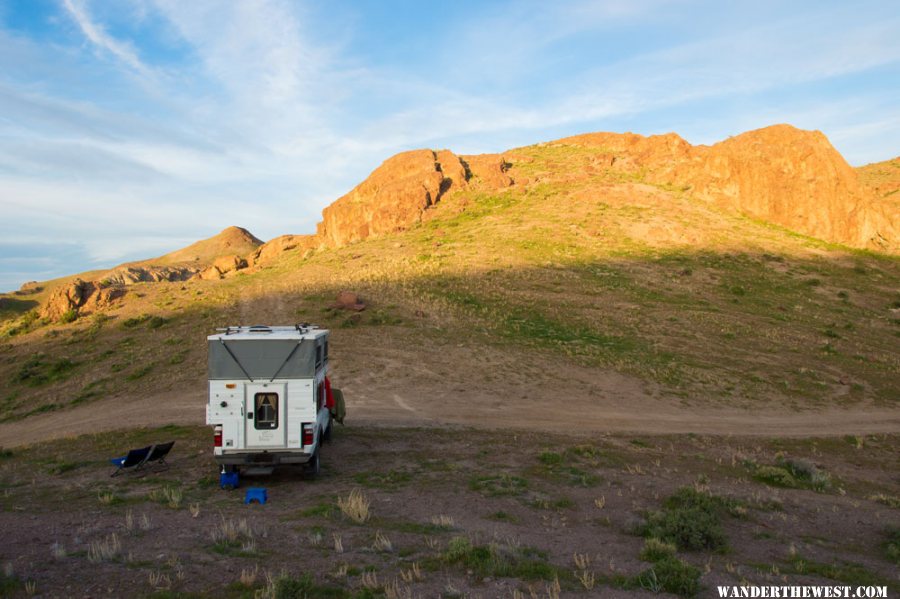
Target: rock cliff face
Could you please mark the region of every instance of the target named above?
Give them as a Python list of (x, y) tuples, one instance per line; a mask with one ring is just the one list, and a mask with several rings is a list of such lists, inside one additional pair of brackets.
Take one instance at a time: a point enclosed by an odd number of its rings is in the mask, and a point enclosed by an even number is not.
[(99, 283), (78, 278), (70, 283), (59, 287), (51, 292), (47, 300), (41, 307), (38, 316), (55, 321), (70, 315), (77, 317), (108, 307), (125, 295), (125, 289), (121, 286), (102, 287)]
[(275, 260), (282, 254), (287, 251), (296, 250), (303, 251), (313, 249), (318, 246), (318, 238), (314, 235), (282, 235), (267, 242), (260, 247), (248, 257), (248, 262), (250, 266), (263, 266)]
[(649, 182), (668, 184), (683, 188), (696, 197), (728, 210), (736, 211), (814, 237), (851, 246), (898, 252), (898, 214), (887, 203), (879, 201), (821, 132), (800, 130), (788, 125), (777, 125), (742, 134), (711, 146), (693, 146), (675, 134), (646, 137), (633, 134), (589, 134), (562, 139), (555, 143), (594, 148), (610, 167), (642, 174)]
[(857, 175), (821, 132), (800, 130), (786, 125), (780, 125), (745, 133), (707, 148), (694, 148), (692, 162), (677, 178), (685, 184), (693, 185), (695, 196), (760, 219), (821, 239), (853, 246), (893, 251), (897, 249), (896, 224), (861, 184)]
[(466, 188), (473, 179), (479, 186), (508, 186), (511, 181), (503, 172), (503, 160), (498, 156), (490, 155), (461, 157), (448, 150), (413, 150), (389, 158), (361, 183), (324, 210), (316, 234), (320, 244), (329, 247), (337, 247), (375, 235), (403, 231), (419, 221), (426, 210), (440, 201), (444, 194)]
[(416, 150), (395, 155), (373, 171), (367, 179), (323, 211), (323, 221), (318, 225), (316, 237), (320, 245), (337, 247), (373, 236), (405, 230), (420, 220), (424, 211), (437, 204), (445, 194), (473, 186), (492, 188), (508, 186), (513, 182), (505, 173), (505, 163), (499, 155), (487, 155), (460, 157), (449, 151)]
[(185, 267), (169, 266), (124, 266), (113, 269), (103, 276), (101, 280), (104, 284), (130, 285), (143, 282), (180, 281), (187, 280), (198, 274), (199, 268), (190, 266)]

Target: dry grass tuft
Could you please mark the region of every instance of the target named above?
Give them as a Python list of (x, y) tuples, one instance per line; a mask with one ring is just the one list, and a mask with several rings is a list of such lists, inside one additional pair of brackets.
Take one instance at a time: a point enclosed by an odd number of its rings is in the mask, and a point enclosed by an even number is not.
[(121, 543), (117, 534), (113, 533), (102, 540), (91, 542), (88, 551), (88, 557), (89, 561), (96, 563), (114, 560), (121, 553)]
[(386, 599), (413, 599), (412, 591), (409, 586), (402, 585), (399, 581), (395, 580), (385, 585), (384, 590)]
[(378, 580), (377, 574), (374, 572), (364, 572), (361, 576), (361, 585), (365, 588), (370, 590), (374, 590), (379, 589), (381, 585)]
[(242, 569), (239, 581), (243, 586), (248, 587), (253, 587), (257, 579), (259, 572), (259, 567), (257, 563), (252, 569), (246, 568)]
[(180, 508), (183, 497), (183, 494), (181, 490), (174, 487), (166, 486), (161, 488), (152, 490), (149, 495), (150, 499), (156, 502), (161, 503), (172, 509), (176, 509)]
[(365, 523), (371, 517), (370, 508), (371, 502), (360, 490), (355, 489), (346, 497), (338, 498), (337, 503), (342, 513), (353, 521), (360, 524)]
[(148, 575), (148, 582), (151, 587), (156, 590), (167, 590), (171, 588), (172, 584), (172, 580), (168, 575), (158, 571), (151, 571)]
[(575, 576), (586, 590), (590, 590), (594, 588), (596, 582), (596, 578), (594, 573), (590, 571), (586, 570), (581, 570), (580, 572), (576, 572)]
[(388, 552), (393, 550), (392, 542), (385, 536), (379, 531), (377, 531), (375, 537), (373, 544), (373, 549), (377, 551)]
[(401, 569), (400, 574), (401, 579), (406, 583), (419, 582), (425, 579), (423, 575), (418, 562), (414, 562), (409, 569)]
[(220, 543), (231, 546), (252, 542), (254, 538), (254, 532), (245, 519), (241, 519), (237, 520), (231, 519), (226, 520), (223, 515), (220, 523), (212, 529), (211, 537), (214, 543)]
[(452, 517), (441, 514), (441, 515), (431, 517), (431, 523), (438, 526), (445, 528), (452, 528), (455, 526), (455, 522)]
[(119, 500), (118, 496), (112, 491), (99, 491), (98, 494), (98, 499), (102, 505), (111, 505), (115, 503)]

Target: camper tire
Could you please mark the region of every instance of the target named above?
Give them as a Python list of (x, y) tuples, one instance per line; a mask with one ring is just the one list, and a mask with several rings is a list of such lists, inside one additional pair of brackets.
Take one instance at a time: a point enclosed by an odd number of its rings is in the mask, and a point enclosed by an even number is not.
[(310, 478), (315, 478), (320, 472), (320, 452), (318, 448), (307, 463), (306, 471), (306, 475)]

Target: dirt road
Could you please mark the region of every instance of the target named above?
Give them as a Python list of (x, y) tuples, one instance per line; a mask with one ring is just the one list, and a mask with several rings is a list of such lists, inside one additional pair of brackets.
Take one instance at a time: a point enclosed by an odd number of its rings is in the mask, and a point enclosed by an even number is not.
[[(505, 401), (482, 391), (466, 394), (431, 389), (429, 393), (413, 392), (396, 393), (390, 390), (354, 385), (345, 387), (348, 403), (348, 417), (358, 424), (420, 427), (461, 425), (475, 428), (565, 432), (574, 434), (625, 433), (659, 434), (690, 433), (719, 435), (788, 437), (888, 433), (900, 433), (900, 410), (868, 407), (800, 412), (772, 409), (743, 410), (731, 408), (685, 408), (647, 397), (604, 395), (593, 397), (577, 397), (570, 394), (566, 404), (544, 392)], [(191, 425), (203, 424), (206, 396), (201, 390), (189, 394), (110, 398), (72, 409), (33, 416), (23, 421), (0, 424), (0, 446), (12, 447), (88, 433), (140, 427), (153, 427), (168, 424)]]

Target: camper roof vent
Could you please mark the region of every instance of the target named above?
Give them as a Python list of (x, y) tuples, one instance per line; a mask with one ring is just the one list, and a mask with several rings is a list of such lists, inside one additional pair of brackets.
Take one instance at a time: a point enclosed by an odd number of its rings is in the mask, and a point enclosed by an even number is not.
[(248, 332), (253, 333), (271, 333), (272, 331), (270, 327), (263, 325), (253, 325), (248, 328)]

